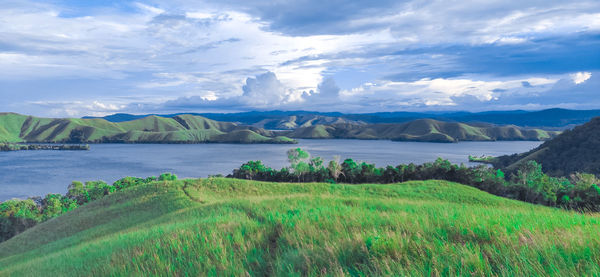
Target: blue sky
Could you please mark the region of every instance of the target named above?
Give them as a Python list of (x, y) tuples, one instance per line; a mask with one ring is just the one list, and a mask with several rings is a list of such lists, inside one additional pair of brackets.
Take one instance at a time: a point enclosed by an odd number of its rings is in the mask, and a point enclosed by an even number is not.
[(358, 112), (397, 111), (471, 111), (520, 109), (533, 110), (555, 107), (582, 109), (600, 108), (600, 1), (322, 1), (310, 0), (288, 1), (192, 1), (182, 0), (160, 1), (49, 1), (5, 0), (0, 2), (0, 103), (2, 110), (42, 116), (66, 116), (101, 115), (114, 113), (227, 112), (255, 110), (302, 110)]

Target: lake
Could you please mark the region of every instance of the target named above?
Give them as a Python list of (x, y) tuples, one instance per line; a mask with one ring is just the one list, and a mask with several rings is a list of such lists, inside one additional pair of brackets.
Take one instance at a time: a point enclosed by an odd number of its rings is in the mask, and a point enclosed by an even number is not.
[(396, 142), (384, 140), (369, 140), (315, 139), (313, 140), (300, 140), (298, 145), (280, 144), (104, 144), (91, 145), (90, 151), (53, 151), (49, 150), (0, 152), (0, 202), (12, 198), (25, 198), (31, 196), (43, 196), (49, 193), (65, 193), (70, 182), (74, 180), (84, 181), (101, 180), (111, 183), (125, 176), (135, 176), (140, 177), (155, 176), (165, 172), (171, 172), (181, 177), (206, 177), (211, 174), (228, 174), (245, 162), (251, 160), (261, 160), (267, 165), (274, 168), (280, 168), (287, 165), (286, 150), (295, 147), (301, 147), (315, 156), (319, 156), (328, 162), (336, 155), (346, 158), (374, 163), (378, 166), (394, 165), (413, 162), (418, 164), (433, 161), (439, 156), (455, 163), (473, 164), (468, 162), (468, 155), (500, 155), (525, 152), (538, 146), (542, 142), (524, 141), (439, 143), (409, 142)]

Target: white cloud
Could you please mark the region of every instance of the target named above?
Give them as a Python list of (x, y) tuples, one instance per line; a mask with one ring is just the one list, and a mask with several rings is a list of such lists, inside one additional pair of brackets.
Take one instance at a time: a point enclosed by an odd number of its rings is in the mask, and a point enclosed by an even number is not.
[(58, 116), (79, 117), (88, 115), (93, 116), (103, 116), (117, 112), (127, 107), (126, 105), (117, 103), (102, 102), (97, 100), (89, 100), (87, 101), (36, 101), (28, 102), (27, 105), (32, 105), (39, 108), (42, 107), (49, 110), (48, 115), (51, 116)]
[[(342, 91), (343, 99), (349, 102), (364, 102), (365, 104), (377, 102), (385, 102), (388, 110), (421, 108), (431, 106), (458, 106), (457, 99), (468, 97), (475, 99), (479, 102), (483, 103), (495, 100), (502, 94), (509, 93), (526, 93), (538, 90), (542, 87), (548, 89), (550, 85), (554, 84), (558, 79), (543, 78), (533, 78), (506, 80), (492, 80), (488, 81), (465, 79), (453, 79), (438, 78), (434, 79), (423, 79), (412, 82), (404, 82), (382, 81), (371, 83), (366, 83), (359, 87), (349, 90)], [(530, 84), (529, 88), (523, 87), (523, 82)], [(471, 109), (475, 107), (460, 107), (460, 109)]]
[[(78, 95), (69, 109), (98, 113), (119, 109), (144, 97), (149, 104), (163, 102), (167, 99), (193, 100), (202, 105), (246, 108), (292, 107), (301, 108), (325, 101), (324, 96), (338, 100), (349, 110), (369, 105), (372, 110), (404, 108), (409, 105), (436, 106), (458, 105), (456, 99), (471, 97), (484, 102), (494, 101), (503, 89), (505, 94), (540, 93), (541, 87), (551, 85), (554, 77), (510, 77), (472, 76), (467, 74), (485, 74), (491, 65), (483, 69), (472, 69), (461, 64), (459, 52), (470, 51), (469, 47), (510, 47), (530, 45), (540, 38), (557, 37), (600, 30), (600, 4), (583, 0), (575, 4), (552, 0), (543, 5), (526, 1), (517, 2), (495, 1), (480, 6), (469, 2), (455, 3), (450, 9), (444, 0), (425, 3), (388, 1), (386, 5), (354, 2), (339, 8), (351, 14), (338, 14), (339, 10), (325, 10), (311, 1), (278, 3), (266, 5), (246, 1), (225, 6), (220, 2), (175, 1), (121, 2), (125, 9), (103, 6), (87, 8), (11, 0), (0, 5), (0, 79), (3, 83), (21, 81), (24, 85), (11, 87), (10, 93), (30, 92), (33, 102), (51, 91), (40, 85), (33, 94), (28, 81), (53, 80), (57, 83), (82, 82), (79, 86), (74, 85), (70, 95)], [(348, 68), (365, 73), (360, 80), (353, 82), (323, 78)], [(295, 15), (314, 10), (321, 18), (308, 17), (312, 22), (306, 22), (302, 16), (290, 18), (276, 10), (266, 11), (273, 6), (285, 6), (282, 10)], [(120, 80), (114, 91), (108, 92), (100, 85), (89, 85), (86, 80)], [(591, 72), (577, 72), (571, 77), (575, 84), (589, 83)], [(365, 82), (362, 86), (329, 94), (323, 92), (336, 91), (337, 83), (344, 89)], [(297, 27), (303, 29), (302, 35), (294, 35), (288, 31)], [(385, 81), (381, 79), (408, 80), (420, 80), (408, 82)], [(118, 93), (124, 96), (120, 99), (108, 98)], [(528, 82), (534, 88), (523, 88), (523, 82)], [(506, 53), (509, 58), (520, 59), (513, 53)], [(295, 5), (306, 5), (307, 9), (298, 10)], [(409, 77), (392, 78), (387, 75), (404, 75)], [(578, 68), (567, 71), (596, 70)], [(254, 4), (266, 9), (251, 9)], [(95, 99), (101, 104), (95, 104), (87, 99)], [(372, 65), (380, 70), (370, 72)], [(310, 97), (303, 93), (314, 91)], [(359, 9), (366, 4), (370, 9)]]
[(592, 76), (591, 72), (579, 72), (575, 73), (570, 75), (570, 76), (573, 82), (573, 83), (577, 85), (582, 83), (589, 79)]
[(279, 81), (274, 73), (270, 72), (266, 72), (266, 73), (256, 76), (256, 78), (247, 78), (246, 83), (242, 88), (244, 93), (243, 93), (242, 97), (247, 104), (254, 107), (263, 108), (267, 108), (288, 103), (297, 99), (297, 97), (294, 97), (293, 92), (287, 88)]

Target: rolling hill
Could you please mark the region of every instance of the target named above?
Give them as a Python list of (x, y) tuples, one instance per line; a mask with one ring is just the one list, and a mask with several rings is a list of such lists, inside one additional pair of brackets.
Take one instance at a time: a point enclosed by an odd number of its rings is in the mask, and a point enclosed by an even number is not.
[(295, 143), (287, 137), (277, 136), (272, 132), (259, 128), (239, 125), (234, 123), (214, 121), (200, 116), (188, 115), (180, 115), (168, 118), (157, 116), (149, 116), (131, 121), (117, 122), (110, 122), (104, 119), (50, 118), (41, 118), (11, 113), (0, 113), (0, 142), (42, 142), (63, 143), (67, 142), (82, 143), (97, 143), (108, 142), (131, 143), (194, 143), (215, 142), (238, 143)]
[(252, 124), (252, 126), (268, 129), (281, 130), (293, 130), (298, 128), (315, 126), (318, 125), (344, 124), (357, 125), (362, 125), (366, 124), (365, 122), (353, 120), (349, 120), (341, 117), (336, 117), (317, 115), (292, 115), (279, 118), (267, 118), (263, 119), (258, 122)]
[[(233, 113), (193, 113), (198, 115), (215, 120), (233, 122), (271, 129), (292, 129), (298, 127), (309, 121), (311, 125), (319, 124), (350, 123), (368, 123), (372, 124), (383, 123), (402, 123), (427, 118), (448, 122), (485, 123), (500, 125), (514, 125), (522, 127), (562, 130), (587, 122), (592, 118), (600, 115), (600, 110), (573, 110), (555, 108), (537, 111), (514, 110), (510, 111), (462, 112), (384, 112), (355, 114), (351, 113), (298, 111), (257, 111)], [(120, 113), (103, 117), (112, 122), (122, 122), (142, 118), (149, 115), (133, 115)], [(162, 117), (172, 117), (180, 114), (169, 114)]]
[(547, 141), (538, 147), (526, 153), (497, 157), (490, 160), (493, 165), (500, 168), (504, 168), (508, 171), (513, 170), (520, 164), (530, 160), (534, 160), (542, 165), (544, 171), (550, 175), (565, 176), (577, 172), (581, 172), (592, 173), (600, 176), (600, 117), (596, 117), (587, 123), (576, 127), (572, 130), (568, 130), (551, 140)]
[(556, 136), (559, 132), (551, 131), (546, 131), (539, 129), (527, 129), (514, 126), (498, 126), (487, 124), (471, 124), (451, 122), (445, 122), (429, 119), (421, 119), (405, 123), (391, 124), (349, 124), (315, 125), (304, 127), (300, 127), (288, 132), (282, 132), (281, 134), (294, 138), (341, 138), (364, 139), (388, 139), (402, 141), (449, 142), (466, 141), (485, 141), (508, 140), (546, 140)]
[(525, 276), (588, 276), (600, 274), (600, 240), (597, 235), (600, 219), (597, 214), (583, 214), (529, 204), (497, 197), (470, 187), (444, 181), (425, 181), (383, 185), (354, 185), (311, 183), (295, 184), (262, 182), (218, 178), (155, 182), (120, 191), (40, 224), (0, 244), (0, 276), (127, 276), (153, 275), (286, 276), (344, 275), (361, 276), (390, 275), (422, 276), (426, 275)]

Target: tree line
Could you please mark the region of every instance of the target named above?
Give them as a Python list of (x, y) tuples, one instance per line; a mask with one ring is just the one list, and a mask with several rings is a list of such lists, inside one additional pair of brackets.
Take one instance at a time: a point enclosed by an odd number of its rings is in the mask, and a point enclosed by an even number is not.
[(562, 177), (549, 176), (542, 171), (542, 165), (534, 161), (529, 161), (520, 165), (516, 170), (507, 176), (502, 170), (483, 165), (472, 167), (453, 164), (447, 160), (439, 158), (435, 161), (418, 165), (412, 163), (383, 167), (377, 167), (373, 164), (346, 159), (342, 162), (338, 156), (326, 165), (321, 157), (313, 157), (306, 151), (299, 148), (288, 150), (288, 159), (291, 166), (276, 170), (265, 165), (260, 161), (249, 161), (226, 177), (255, 180), (281, 182), (320, 182), (356, 184), (361, 183), (380, 183), (385, 184), (416, 180), (426, 180), (435, 179), (451, 181), (474, 187), (492, 194), (531, 203), (584, 211), (600, 211), (600, 191), (598, 178), (594, 174), (575, 173)]

